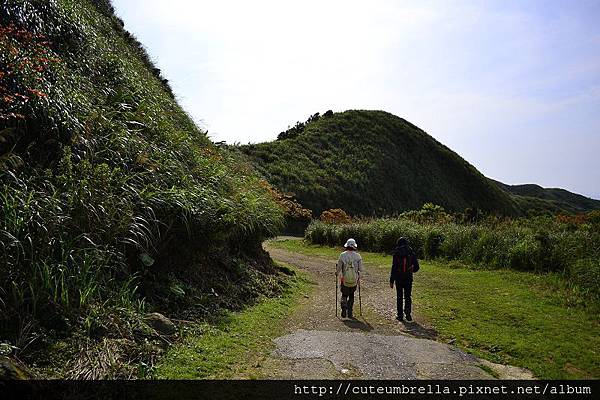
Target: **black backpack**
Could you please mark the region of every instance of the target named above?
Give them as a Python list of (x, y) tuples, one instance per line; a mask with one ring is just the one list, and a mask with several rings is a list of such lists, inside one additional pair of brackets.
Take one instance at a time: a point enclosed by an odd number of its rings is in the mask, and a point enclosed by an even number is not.
[(398, 254), (394, 254), (394, 262), (397, 262), (398, 267), (397, 272), (400, 273), (414, 273), (419, 271), (420, 267), (417, 261), (413, 263), (413, 260), (416, 261), (416, 256), (412, 249), (409, 247), (407, 252), (402, 255)]

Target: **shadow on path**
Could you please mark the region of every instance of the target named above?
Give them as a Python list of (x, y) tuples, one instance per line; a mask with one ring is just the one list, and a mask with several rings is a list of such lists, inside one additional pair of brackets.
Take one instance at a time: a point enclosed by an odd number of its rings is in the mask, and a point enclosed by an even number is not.
[(359, 330), (368, 332), (373, 330), (374, 329), (363, 317), (363, 321), (360, 320), (355, 318), (356, 319), (343, 319), (341, 320), (343, 324), (352, 329), (357, 329)]
[(438, 334), (436, 330), (432, 328), (425, 327), (414, 321), (411, 322), (405, 321), (397, 323), (403, 324), (406, 331), (407, 332), (415, 337), (433, 340), (437, 338)]

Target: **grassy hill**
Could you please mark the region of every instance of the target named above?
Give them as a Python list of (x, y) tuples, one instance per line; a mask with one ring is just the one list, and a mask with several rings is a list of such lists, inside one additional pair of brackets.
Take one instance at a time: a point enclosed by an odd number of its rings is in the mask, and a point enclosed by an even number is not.
[(492, 181), (502, 189), (513, 195), (518, 204), (525, 209), (545, 209), (558, 212), (559, 211), (573, 213), (580, 213), (600, 209), (600, 201), (596, 200), (558, 188), (544, 188), (535, 184), (511, 185), (504, 184), (500, 182)]
[(283, 213), (267, 184), (241, 159), (214, 146), (175, 101), (169, 86), (137, 40), (125, 30), (108, 0), (5, 0), (0, 11), (0, 354), (14, 354), (27, 363), (35, 362), (42, 376), (99, 377), (143, 376), (165, 341), (145, 322), (144, 314), (155, 311), (184, 319), (206, 315), (215, 316), (220, 308), (235, 309), (252, 302), (260, 293), (273, 294), (285, 284), (260, 243), (280, 227)]
[(488, 180), (471, 165), (451, 150), (417, 127), (403, 119), (383, 111), (352, 110), (340, 113), (327, 113), (322, 116), (314, 116), (305, 124), (300, 124), (281, 134), (275, 142), (241, 146), (240, 150), (245, 153), (267, 180), (280, 190), (294, 193), (300, 203), (318, 213), (331, 208), (341, 208), (352, 214), (373, 215), (393, 214), (412, 209), (419, 209), (426, 201), (444, 206), (448, 210), (460, 211), (470, 207), (477, 207), (485, 211), (515, 214), (519, 212), (510, 195)]
[(467, 208), (476, 208), (486, 212), (507, 215), (520, 215), (528, 213), (563, 212), (582, 212), (600, 208), (600, 202), (560, 189), (544, 189), (535, 185), (508, 186), (484, 177), (478, 170), (451, 150), (408, 121), (383, 111), (352, 110), (339, 113), (328, 112), (323, 115), (315, 114), (304, 123), (299, 123), (279, 135), (278, 139), (272, 142), (240, 146), (239, 150), (245, 154), (268, 181), (281, 191), (293, 194), (299, 202), (318, 214), (326, 209), (341, 208), (354, 215), (393, 215), (407, 210), (418, 209), (426, 202), (437, 204), (451, 211), (462, 211)]

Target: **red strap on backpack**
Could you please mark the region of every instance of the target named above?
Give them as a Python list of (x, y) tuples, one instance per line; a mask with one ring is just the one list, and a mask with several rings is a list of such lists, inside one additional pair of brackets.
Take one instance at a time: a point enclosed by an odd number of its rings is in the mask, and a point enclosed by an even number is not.
[(406, 273), (406, 263), (407, 257), (404, 257), (403, 260), (403, 272)]

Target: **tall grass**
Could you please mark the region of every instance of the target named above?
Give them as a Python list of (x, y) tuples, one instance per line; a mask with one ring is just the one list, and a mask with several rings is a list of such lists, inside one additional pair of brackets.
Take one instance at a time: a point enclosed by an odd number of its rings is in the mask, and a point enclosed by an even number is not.
[[(0, 71), (1, 89), (13, 91), (0, 118), (0, 308), (0, 340), (18, 335), (23, 326), (51, 330), (70, 330), (97, 325), (93, 320), (99, 309), (142, 309), (144, 305), (170, 307), (169, 282), (180, 280), (203, 291), (210, 284), (207, 269), (223, 268), (222, 273), (210, 275), (215, 279), (227, 280), (236, 268), (233, 259), (240, 259), (244, 266), (270, 263), (260, 256), (262, 239), (274, 235), (282, 223), (283, 212), (259, 177), (236, 156), (215, 146), (181, 109), (139, 45), (121, 26), (108, 1), (68, 0), (6, 0), (0, 15), (0, 56)], [(38, 64), (31, 70), (15, 67), (14, 53)], [(23, 93), (38, 93), (21, 102)], [(190, 294), (189, 303), (197, 300)]]
[(356, 239), (360, 247), (366, 250), (380, 252), (389, 252), (394, 248), (396, 240), (402, 236), (407, 237), (420, 258), (440, 258), (484, 266), (490, 268), (508, 268), (539, 273), (556, 273), (565, 278), (579, 290), (583, 296), (600, 300), (600, 230), (595, 224), (584, 224), (578, 227), (558, 222), (554, 217), (538, 217), (529, 219), (505, 220), (495, 220), (473, 224), (462, 224), (454, 222), (435, 223), (431, 222), (419, 223), (407, 218), (366, 220), (347, 224), (329, 224), (314, 220), (304, 234), (310, 243), (340, 247), (349, 236)]

